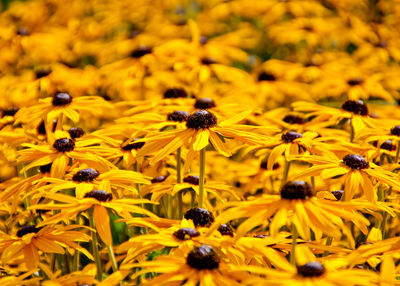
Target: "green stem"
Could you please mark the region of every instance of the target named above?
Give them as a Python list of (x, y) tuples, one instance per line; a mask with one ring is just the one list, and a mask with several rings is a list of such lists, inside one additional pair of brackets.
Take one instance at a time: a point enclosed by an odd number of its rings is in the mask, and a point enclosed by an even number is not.
[(400, 139), (398, 142), (396, 153), (395, 159), (394, 163), (396, 164), (398, 162), (400, 151)]
[[(177, 153), (177, 159), (176, 157), (177, 163), (176, 167), (177, 175), (177, 182), (178, 184), (182, 182), (181, 165), (181, 148), (178, 148)], [(177, 198), (177, 206), (178, 204), (177, 213), (177, 219), (181, 219), (183, 211), (183, 206), (182, 195), (183, 195), (181, 191), (180, 191), (176, 194)]]
[(285, 160), (285, 165), (282, 179), (281, 183), (281, 187), (286, 183), (290, 167), (291, 163), (289, 160), (289, 162)]
[(205, 157), (206, 147), (201, 150), (200, 151), (200, 168), (199, 187), (199, 199), (198, 203), (200, 208), (203, 208), (204, 204), (204, 192), (205, 166)]
[(350, 142), (353, 142), (355, 134), (354, 128), (352, 123), (350, 120)]
[(66, 274), (72, 273), (71, 272), (70, 265), (69, 263), (69, 259), (68, 252), (67, 252), (63, 255), (64, 261), (65, 270)]
[[(331, 245), (333, 241), (333, 237), (328, 237), (326, 241), (326, 246), (331, 246)], [(329, 253), (327, 250), (324, 252), (324, 256), (327, 256)]]
[(111, 261), (113, 272), (117, 272), (118, 270), (118, 268), (115, 256), (113, 250), (112, 246), (107, 246), (107, 250), (108, 250), (109, 257)]
[(290, 257), (290, 263), (294, 265), (296, 265), (295, 254), (295, 250), (297, 243), (298, 234), (296, 226), (293, 223), (292, 226), (292, 231), (291, 229), (292, 235), (292, 241)]
[(102, 281), (102, 267), (99, 254), (98, 245), (97, 234), (94, 230), (95, 230), (95, 226), (93, 213), (94, 209), (92, 207), (89, 211), (89, 218), (90, 226), (93, 230), (92, 229), (92, 248), (94, 255), (97, 271), (97, 275), (96, 273), (97, 279), (98, 281)]

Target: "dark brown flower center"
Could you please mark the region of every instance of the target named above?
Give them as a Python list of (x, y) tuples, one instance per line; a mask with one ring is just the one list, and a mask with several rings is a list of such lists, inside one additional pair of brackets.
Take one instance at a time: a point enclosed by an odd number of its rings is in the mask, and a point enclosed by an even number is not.
[(355, 86), (361, 84), (363, 81), (363, 79), (359, 78), (353, 78), (355, 79), (351, 79), (347, 81), (348, 85), (353, 86)]
[(296, 139), (304, 137), (302, 135), (302, 134), (292, 131), (288, 131), (290, 132), (287, 132), (281, 135), (281, 139), (286, 143), (290, 143), (294, 141)]
[(66, 93), (58, 93), (53, 96), (52, 105), (55, 106), (62, 106), (70, 104), (72, 101), (72, 97), (70, 94)]
[(69, 129), (68, 132), (70, 135), (72, 139), (74, 139), (82, 137), (85, 133), (83, 129), (78, 127), (73, 127)]
[(170, 112), (167, 116), (167, 120), (169, 121), (180, 122), (188, 121), (187, 120), (189, 116), (189, 113), (185, 111), (175, 111), (171, 113)]
[(374, 45), (376, 46), (374, 47), (385, 48), (388, 46), (388, 43), (385, 41), (380, 41)]
[[(37, 128), (37, 132), (42, 135), (46, 135), (46, 130), (44, 121), (42, 120), (40, 124), (39, 124)], [(53, 120), (52, 127), (51, 127), (53, 132), (55, 131), (57, 123), (57, 120)]]
[(39, 167), (39, 169), (42, 174), (49, 173), (50, 173), (51, 167), (52, 167), (52, 163), (45, 165)]
[(193, 268), (200, 270), (208, 269), (209, 270), (218, 269), (220, 260), (217, 254), (210, 245), (203, 245), (199, 247), (195, 247), (188, 255), (186, 260), (187, 264)]
[(262, 239), (267, 237), (268, 237), (268, 236), (261, 234), (257, 235), (256, 235), (253, 237)]
[(272, 74), (267, 72), (261, 72), (258, 77), (258, 81), (276, 81), (276, 77)]
[(112, 194), (107, 192), (103, 190), (94, 190), (90, 192), (89, 192), (84, 195), (84, 198), (93, 198), (101, 202), (104, 202), (111, 201), (113, 198)]
[[(267, 167), (267, 161), (262, 161), (260, 165), (260, 168), (265, 170), (269, 169)], [(273, 165), (272, 169), (275, 170), (279, 168), (280, 166), (281, 165), (277, 162), (276, 161)]]
[(295, 181), (291, 182), (287, 182), (281, 189), (281, 198), (284, 199), (292, 200), (299, 199), (304, 200), (309, 198), (313, 196), (313, 194), (311, 186), (307, 183), (303, 181)]
[(44, 68), (42, 69), (38, 69), (35, 73), (37, 79), (41, 79), (40, 78), (48, 76), (52, 71), (52, 70), (48, 68)]
[(195, 185), (199, 185), (199, 176), (195, 175), (189, 175), (184, 178), (183, 177), (183, 182), (184, 182)]
[(213, 99), (209, 98), (201, 98), (196, 100), (194, 107), (198, 109), (207, 109), (211, 108), (216, 107), (215, 101)]
[(213, 214), (209, 211), (203, 208), (192, 208), (185, 213), (184, 218), (189, 220), (193, 220), (194, 225), (197, 227), (199, 226), (204, 227), (209, 227), (214, 221), (215, 220)]
[(200, 235), (200, 233), (194, 229), (192, 228), (182, 228), (173, 233), (173, 235), (177, 238), (181, 240), (188, 240), (194, 237), (196, 237)]
[(398, 125), (394, 127), (391, 129), (391, 134), (396, 136), (400, 136), (400, 125)]
[(353, 169), (358, 169), (356, 170), (364, 169), (369, 167), (369, 163), (365, 160), (365, 158), (359, 155), (353, 154), (349, 154), (351, 155), (345, 155), (347, 156), (343, 157), (343, 163), (349, 167)]
[(5, 110), (2, 111), (2, 117), (7, 116), (13, 116), (18, 112), (19, 108), (17, 107), (12, 107), (12, 108)]
[(218, 231), (222, 234), (220, 235), (227, 235), (233, 237), (234, 232), (233, 231), (232, 227), (230, 225), (226, 224), (222, 224), (218, 227)]
[(151, 183), (160, 183), (166, 180), (167, 177), (165, 176), (161, 176), (163, 175), (155, 177), (151, 180)]
[(204, 110), (199, 110), (188, 117), (186, 125), (188, 128), (197, 129), (201, 129), (210, 128), (216, 125), (217, 124), (217, 120), (216, 116), (212, 113), (208, 111)]
[(345, 102), (344, 102), (342, 106), (342, 109), (349, 112), (360, 115), (364, 115), (364, 116), (368, 115), (368, 108), (365, 103), (361, 100), (353, 101), (354, 100), (349, 100)]
[(344, 191), (342, 190), (336, 190), (331, 192), (335, 197), (339, 202), (344, 194)]
[(122, 149), (126, 151), (130, 151), (134, 149), (137, 150), (141, 148), (145, 145), (145, 142), (139, 142), (135, 143), (135, 141), (139, 140), (141, 138), (134, 138), (134, 141), (131, 143), (126, 144), (121, 147)]
[(314, 261), (316, 262), (310, 262), (305, 264), (301, 266), (297, 266), (297, 274), (303, 277), (317, 277), (322, 276), (325, 272), (325, 268), (320, 262)]
[(43, 227), (37, 228), (36, 226), (32, 225), (27, 225), (29, 226), (25, 226), (18, 230), (16, 234), (18, 238), (19, 237), (22, 237), (27, 234), (32, 233), (38, 233), (42, 228)]
[(200, 37), (200, 42), (203, 46), (204, 45), (208, 42), (208, 38), (207, 37), (203, 35), (203, 36)]
[(167, 89), (164, 93), (164, 98), (187, 98), (188, 96), (187, 92), (182, 88), (169, 88), (171, 89)]
[(131, 52), (130, 56), (134, 58), (140, 58), (147, 54), (153, 53), (152, 52), (152, 48), (145, 46), (139, 46), (139, 47)]
[(210, 57), (206, 57), (202, 59), (201, 60), (201, 64), (206, 65), (216, 64), (217, 63), (215, 59)]
[(78, 182), (88, 182), (92, 181), (99, 176), (99, 172), (96, 170), (91, 168), (88, 168), (80, 170), (75, 174), (73, 175), (72, 180)]
[(305, 121), (302, 117), (295, 115), (289, 115), (291, 114), (287, 115), (283, 118), (284, 123), (285, 122), (291, 124), (304, 124), (305, 122)]
[[(391, 140), (387, 140), (383, 142), (380, 146), (380, 148), (385, 150), (392, 151), (396, 150), (396, 145), (393, 144)], [(377, 147), (378, 143), (378, 141), (373, 141), (372, 144), (373, 146)]]
[(74, 150), (75, 144), (73, 140), (68, 138), (63, 138), (55, 140), (53, 146), (57, 151), (62, 152), (68, 152)]

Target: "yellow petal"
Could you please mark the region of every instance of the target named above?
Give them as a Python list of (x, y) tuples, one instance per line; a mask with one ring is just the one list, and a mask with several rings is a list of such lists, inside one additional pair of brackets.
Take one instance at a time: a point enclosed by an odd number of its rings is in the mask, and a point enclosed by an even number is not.
[(26, 265), (29, 270), (33, 269), (37, 267), (39, 263), (39, 257), (37, 249), (31, 244), (27, 245), (26, 245), (24, 249), (24, 260)]
[(106, 245), (112, 245), (112, 238), (110, 226), (110, 222), (107, 210), (104, 206), (99, 205), (95, 205), (94, 208), (94, 213), (93, 213), (96, 229), (99, 234), (100, 237)]
[(68, 166), (69, 160), (68, 156), (62, 155), (55, 159), (51, 168), (51, 176), (54, 178), (62, 178), (64, 175)]
[(231, 154), (226, 148), (224, 144), (217, 134), (215, 132), (211, 131), (209, 135), (209, 138), (216, 151), (223, 155), (230, 158)]
[(198, 131), (197, 132), (195, 141), (193, 144), (193, 150), (195, 151), (199, 151), (206, 147), (208, 145), (209, 141), (209, 135), (210, 133), (208, 129), (203, 129)]

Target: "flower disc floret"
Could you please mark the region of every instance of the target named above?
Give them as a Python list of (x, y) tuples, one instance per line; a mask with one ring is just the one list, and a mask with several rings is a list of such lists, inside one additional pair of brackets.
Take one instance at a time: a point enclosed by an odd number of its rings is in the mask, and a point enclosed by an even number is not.
[(94, 190), (90, 192), (89, 192), (84, 195), (84, 198), (93, 198), (101, 202), (104, 202), (111, 201), (113, 198), (112, 194), (107, 192), (103, 190)]
[(188, 96), (187, 92), (182, 88), (169, 88), (171, 89), (167, 89), (164, 93), (164, 98), (187, 98)]
[[(145, 145), (145, 142), (136, 142), (138, 143), (133, 142), (122, 146), (121, 149), (125, 150), (126, 151), (137, 150), (141, 148)], [(140, 140), (139, 139), (139, 138), (135, 138), (134, 141)]]
[(351, 155), (345, 155), (347, 156), (343, 157), (343, 163), (349, 167), (353, 169), (357, 169), (357, 170), (369, 168), (369, 164), (365, 159), (365, 158), (359, 155), (353, 154), (349, 154)]
[(290, 132), (287, 132), (283, 134), (282, 134), (281, 138), (284, 142), (289, 143), (293, 142), (296, 139), (302, 138), (303, 137), (302, 134), (292, 131), (288, 131)]
[(38, 233), (42, 228), (43, 227), (37, 228), (36, 226), (32, 225), (27, 225), (18, 230), (16, 234), (18, 238), (19, 237), (22, 237), (27, 234), (32, 233)]
[(219, 231), (221, 235), (225, 235), (233, 237), (234, 232), (232, 228), (229, 224), (222, 224), (218, 227), (218, 231)]
[(307, 182), (301, 181), (294, 181), (292, 182), (287, 182), (281, 189), (281, 198), (284, 199), (292, 200), (299, 199), (304, 200), (313, 196), (312, 188), (311, 187)]
[(184, 240), (188, 240), (194, 237), (196, 237), (200, 235), (200, 233), (194, 229), (192, 228), (182, 228), (173, 233), (173, 234), (177, 239)]
[(399, 136), (400, 136), (400, 125), (396, 125), (398, 126), (393, 127), (390, 131), (392, 135)]
[(75, 174), (73, 175), (72, 180), (78, 182), (88, 182), (92, 181), (99, 176), (99, 172), (96, 170), (91, 168), (88, 168), (80, 170)]
[(342, 190), (336, 190), (331, 192), (335, 197), (338, 201), (340, 201), (344, 193), (344, 191)]
[(78, 127), (73, 127), (69, 129), (68, 132), (70, 135), (72, 139), (74, 139), (82, 137), (85, 133), (83, 129)]
[(59, 152), (66, 152), (73, 151), (75, 146), (74, 140), (67, 138), (56, 139), (53, 145), (54, 148)]
[(211, 246), (207, 245), (203, 245), (199, 247), (195, 247), (188, 255), (186, 261), (189, 266), (196, 269), (201, 270), (206, 270), (204, 269), (210, 270), (217, 269), (219, 266), (220, 259), (217, 254)]
[(343, 109), (346, 111), (359, 115), (364, 115), (364, 116), (368, 115), (368, 108), (364, 101), (360, 100), (352, 101), (354, 100), (349, 100), (345, 102), (344, 102), (342, 106), (342, 110)]
[(145, 46), (139, 46), (139, 47), (131, 52), (130, 56), (133, 58), (140, 58), (144, 56), (145, 55), (152, 53), (152, 48)]
[(310, 262), (303, 265), (297, 267), (297, 274), (303, 277), (317, 277), (322, 276), (325, 272), (325, 268), (320, 262), (314, 261), (316, 262)]
[(273, 74), (265, 72), (261, 72), (258, 77), (258, 81), (276, 81), (276, 77)]
[(53, 106), (62, 106), (67, 105), (71, 103), (73, 98), (72, 97), (70, 94), (66, 93), (58, 93), (53, 96), (52, 103)]
[(202, 129), (214, 127), (217, 123), (217, 119), (215, 115), (212, 113), (208, 111), (204, 110), (199, 110), (188, 117), (186, 125), (188, 128), (197, 129)]
[(187, 120), (189, 116), (189, 113), (185, 111), (175, 111), (171, 113), (170, 112), (167, 116), (167, 120), (169, 121), (180, 122), (188, 121)]
[(200, 178), (198, 177), (200, 176), (194, 175), (189, 175), (184, 178), (183, 177), (183, 182), (189, 183), (195, 185), (199, 185)]
[(52, 163), (44, 165), (43, 165), (39, 167), (40, 173), (44, 174), (46, 173), (50, 173), (52, 165)]
[(305, 121), (302, 117), (295, 115), (289, 115), (291, 114), (287, 115), (283, 118), (284, 123), (285, 122), (291, 124), (304, 124), (305, 122)]
[(198, 109), (209, 109), (217, 106), (214, 100), (210, 98), (200, 98), (196, 100), (194, 107)]
[(214, 215), (209, 211), (203, 208), (192, 208), (185, 213), (184, 217), (185, 219), (192, 220), (195, 226), (208, 227), (215, 221)]

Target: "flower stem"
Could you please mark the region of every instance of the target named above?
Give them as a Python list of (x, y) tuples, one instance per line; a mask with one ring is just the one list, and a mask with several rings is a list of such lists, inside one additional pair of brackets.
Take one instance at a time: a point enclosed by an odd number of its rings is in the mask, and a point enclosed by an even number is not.
[(398, 142), (396, 153), (395, 159), (394, 163), (396, 164), (398, 162), (400, 151), (400, 139)]
[(200, 208), (203, 208), (204, 204), (204, 182), (205, 176), (204, 178), (205, 172), (205, 156), (206, 148), (202, 148), (204, 149), (200, 150), (200, 168), (199, 187), (199, 201), (198, 203)]
[(118, 268), (115, 256), (113, 250), (112, 246), (108, 245), (107, 248), (109, 256), (109, 257), (111, 261), (113, 272), (117, 272), (118, 270)]
[(96, 265), (97, 271), (97, 275), (96, 273), (97, 279), (98, 281), (102, 281), (102, 267), (99, 254), (98, 246), (97, 233), (94, 231), (95, 227), (93, 212), (94, 212), (93, 206), (89, 211), (89, 218), (90, 226), (93, 230), (92, 231), (92, 247)]
[(292, 226), (292, 230), (291, 228), (292, 236), (292, 241), (290, 257), (290, 263), (294, 265), (296, 265), (295, 254), (295, 250), (297, 243), (298, 234), (296, 226), (293, 223)]
[[(177, 182), (178, 184), (182, 182), (181, 167), (181, 148), (178, 148), (177, 153), (177, 159), (176, 157), (177, 163), (176, 167), (177, 175)], [(183, 205), (182, 196), (182, 192), (180, 191), (176, 194), (177, 200), (177, 206), (178, 204), (177, 213), (177, 219), (181, 219), (183, 211)]]
[(350, 120), (350, 142), (353, 142), (355, 134), (355, 131), (352, 123)]
[[(333, 237), (327, 237), (326, 244), (326, 246), (331, 246), (331, 245), (333, 241)], [(327, 256), (329, 253), (330, 252), (326, 250), (325, 252), (324, 250), (324, 256)]]

